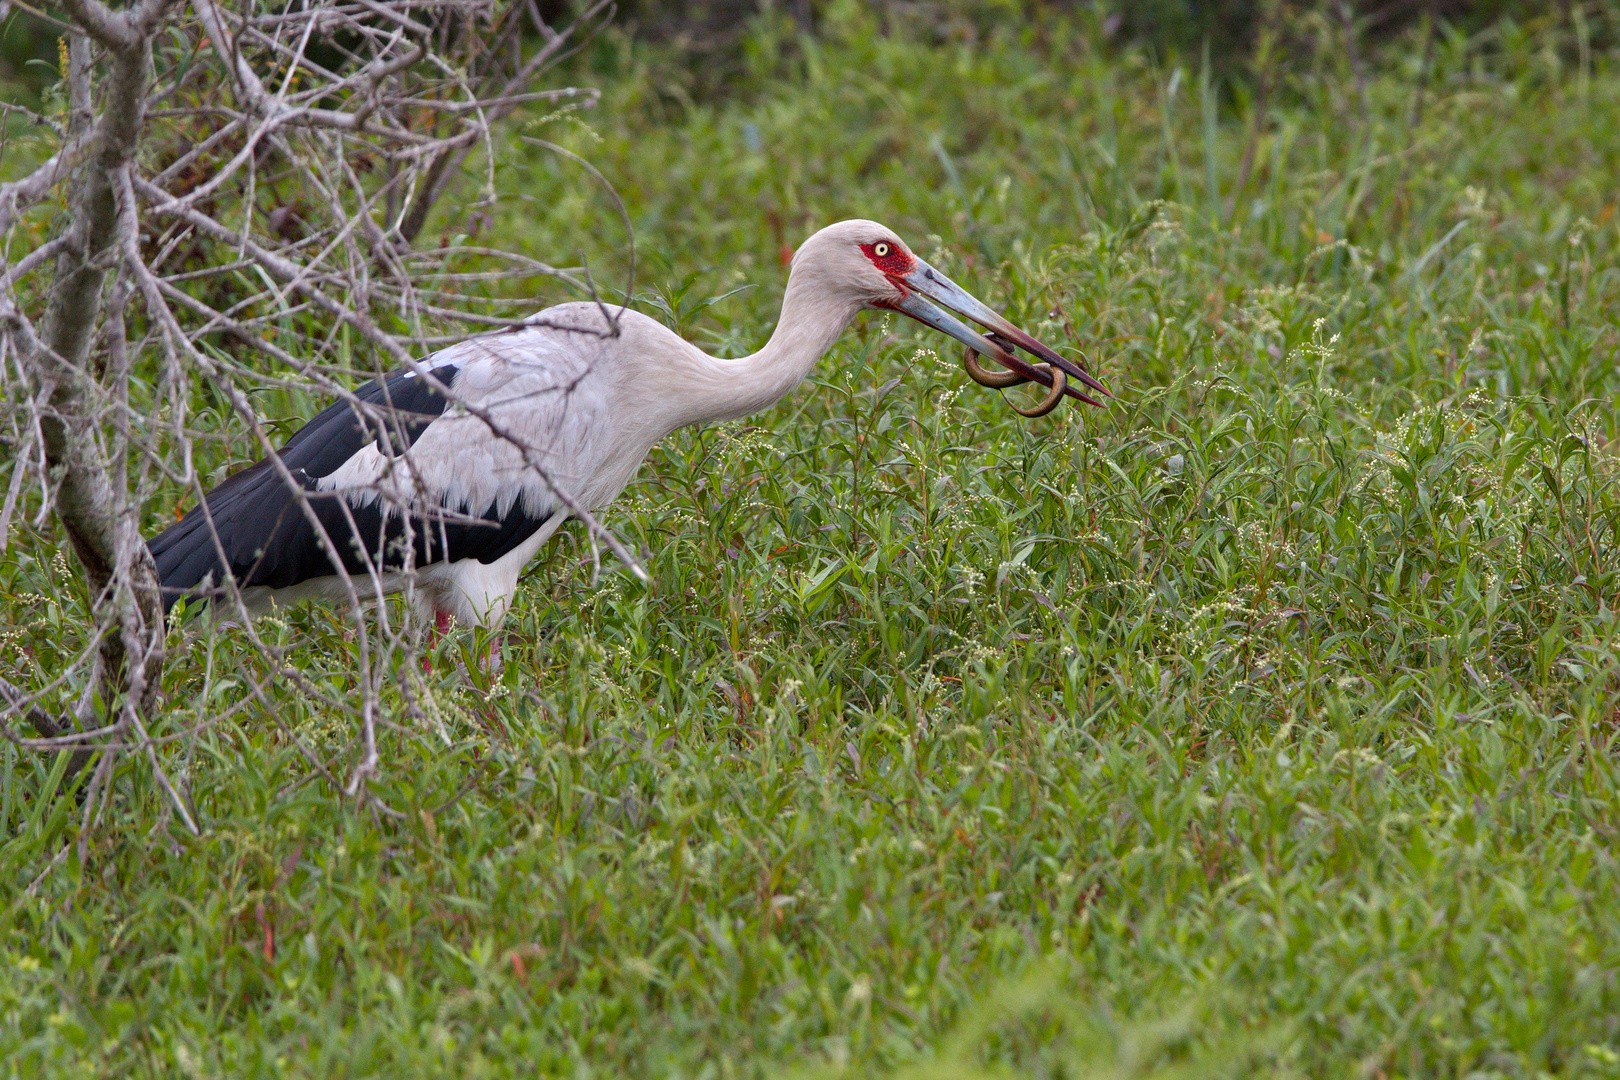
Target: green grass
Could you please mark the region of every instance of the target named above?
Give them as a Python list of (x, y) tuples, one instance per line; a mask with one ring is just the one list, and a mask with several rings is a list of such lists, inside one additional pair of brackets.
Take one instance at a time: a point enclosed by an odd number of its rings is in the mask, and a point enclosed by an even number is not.
[[(609, 37), (572, 74), (606, 90), (601, 110), (544, 130), (590, 156), (627, 198), (644, 255), (640, 286), (708, 348), (746, 352), (767, 336), (781, 291), (780, 249), (827, 220), (871, 215), (1038, 337), (1084, 349), (1119, 401), (1027, 422), (965, 378), (942, 338), (873, 316), (849, 333), (808, 386), (750, 424), (679, 434), (657, 450), (608, 522), (645, 555), (651, 586), (611, 571), (596, 588), (577, 532), (526, 578), (494, 678), (456, 667), (482, 644), (456, 639), (410, 702), (391, 697), (379, 791), (403, 822), (357, 808), (305, 766), (290, 736), (351, 762), (351, 723), (266, 672), (232, 633), (173, 635), (163, 732), (209, 723), (162, 754), (188, 784), (206, 835), (186, 836), (143, 765), (126, 765), (86, 865), (70, 857), (24, 893), (78, 826), (47, 760), (0, 746), (0, 1058), (8, 1075), (382, 1076), (882, 1074), (1436, 1076), (1620, 1076), (1616, 602), (1620, 587), (1620, 462), (1615, 437), (1620, 62), (1601, 52), (1579, 64), (1565, 27), (1504, 25), (1475, 40), (1441, 34), (1425, 80), (1414, 42), (1375, 58), (1365, 87), (1330, 48), (1279, 82), (1245, 188), (1234, 197), (1251, 131), (1245, 98), (1134, 54), (1108, 59), (1058, 24), (940, 45), (880, 34), (850, 7), (832, 9), (822, 41), (791, 48), (769, 23), (750, 36), (751, 77), (727, 101), (693, 102), (666, 68)], [(624, 267), (613, 214), (569, 165), (519, 142), (513, 132), (493, 229), (556, 263), (583, 251), (604, 283)], [(85, 600), (49, 536), (24, 533), (0, 559), (6, 677), (37, 686), (82, 645)], [(328, 693), (349, 692), (357, 662), (339, 612), (308, 608), (264, 627)]]

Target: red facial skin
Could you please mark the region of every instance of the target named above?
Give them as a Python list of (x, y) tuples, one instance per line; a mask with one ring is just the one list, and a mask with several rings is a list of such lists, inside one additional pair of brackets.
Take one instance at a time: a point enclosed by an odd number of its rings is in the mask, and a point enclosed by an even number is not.
[(875, 266), (886, 275), (899, 291), (902, 297), (908, 296), (911, 290), (903, 282), (903, 277), (916, 269), (917, 261), (897, 243), (890, 241), (878, 241), (888, 245), (889, 250), (887, 255), (879, 256), (876, 252), (877, 243), (860, 245), (862, 251)]

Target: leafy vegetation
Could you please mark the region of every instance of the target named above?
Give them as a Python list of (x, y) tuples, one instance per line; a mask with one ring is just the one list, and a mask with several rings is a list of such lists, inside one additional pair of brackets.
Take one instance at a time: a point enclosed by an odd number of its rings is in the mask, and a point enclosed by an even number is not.
[[(340, 612), (309, 607), (266, 622), (306, 684), (256, 665), (231, 630), (173, 632), (162, 757), (186, 786), (206, 835), (187, 837), (143, 764), (128, 764), (82, 867), (61, 762), (0, 746), (0, 1059), (9, 1075), (874, 1075), (984, 1075), (1613, 1076), (1620, 1073), (1616, 599), (1620, 589), (1620, 462), (1615, 443), (1620, 67), (1564, 21), (1398, 43), (1358, 71), (1325, 21), (1319, 51), (1270, 93), (1262, 119), (1191, 66), (1102, 57), (1088, 28), (1050, 22), (943, 46), (880, 33), (852, 6), (832, 9), (820, 40), (782, 48), (792, 25), (765, 18), (749, 31), (749, 85), (724, 103), (686, 100), (642, 46), (608, 35), (577, 59), (577, 78), (605, 89), (597, 114), (531, 115), (502, 150), (494, 217), (439, 222), (447, 238), (493, 228), (556, 263), (583, 249), (598, 282), (624, 281), (626, 245), (608, 203), (585, 196), (574, 164), (522, 140), (537, 133), (588, 156), (620, 190), (637, 227), (637, 301), (717, 352), (757, 348), (775, 320), (783, 251), (817, 224), (856, 215), (882, 219), (963, 284), (1043, 339), (1084, 350), (1119, 400), (1027, 423), (965, 377), (940, 337), (872, 315), (849, 333), (806, 388), (749, 423), (679, 434), (659, 449), (608, 521), (644, 555), (650, 587), (611, 567), (595, 582), (582, 534), (567, 534), (527, 579), (490, 672), (481, 639), (454, 635), (393, 700), (378, 795), (400, 818), (349, 803), (301, 755), (352, 756), (354, 736), (309, 688), (341, 698), (358, 663)], [(37, 686), (81, 646), (85, 599), (47, 531), (16, 536), (0, 561), (7, 678)], [(228, 430), (216, 466), (247, 461), (251, 444)], [(274, 419), (315, 408), (265, 394)]]

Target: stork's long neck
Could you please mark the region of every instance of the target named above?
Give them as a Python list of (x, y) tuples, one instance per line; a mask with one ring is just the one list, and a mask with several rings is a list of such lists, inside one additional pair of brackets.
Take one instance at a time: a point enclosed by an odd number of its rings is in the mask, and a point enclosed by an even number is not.
[(844, 298), (841, 290), (818, 287), (817, 279), (794, 274), (787, 283), (779, 322), (765, 347), (750, 355), (732, 360), (704, 356), (704, 370), (695, 374), (707, 385), (702, 416), (693, 417), (686, 422), (721, 421), (745, 416), (765, 409), (797, 387), (832, 345), (861, 307), (858, 301)]

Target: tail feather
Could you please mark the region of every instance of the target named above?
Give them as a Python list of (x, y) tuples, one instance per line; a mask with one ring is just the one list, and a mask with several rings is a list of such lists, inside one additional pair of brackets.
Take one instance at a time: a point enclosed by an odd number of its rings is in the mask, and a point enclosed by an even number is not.
[(204, 503), (190, 511), (184, 518), (147, 542), (156, 564), (166, 612), (181, 598), (222, 586), (228, 572), (245, 585), (257, 552), (247, 546), (260, 547), (268, 538), (263, 529), (254, 527), (254, 518), (260, 517), (268, 502), (293, 502), (266, 462), (262, 461), (233, 476), (208, 495)]

